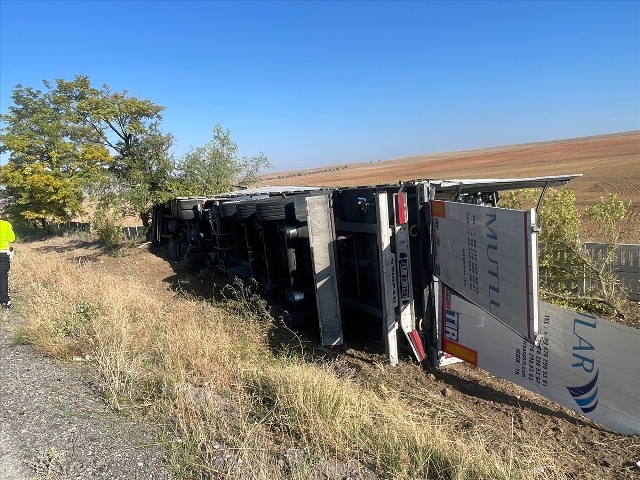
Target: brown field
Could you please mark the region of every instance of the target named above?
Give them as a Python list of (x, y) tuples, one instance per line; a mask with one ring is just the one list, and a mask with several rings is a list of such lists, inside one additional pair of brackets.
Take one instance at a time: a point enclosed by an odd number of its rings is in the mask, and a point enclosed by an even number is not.
[[(340, 186), (371, 185), (418, 179), (491, 178), (524, 177), (581, 173), (583, 177), (571, 181), (570, 186), (575, 191), (579, 210), (598, 201), (600, 197), (614, 192), (623, 201), (632, 202), (627, 223), (622, 230), (621, 243), (640, 243), (640, 131), (498, 147), (483, 149), (429, 154), (370, 163), (335, 165), (310, 169), (266, 174), (263, 178), (263, 184), (279, 185), (288, 184)], [(587, 224), (583, 233), (586, 241), (594, 240), (592, 230)]]

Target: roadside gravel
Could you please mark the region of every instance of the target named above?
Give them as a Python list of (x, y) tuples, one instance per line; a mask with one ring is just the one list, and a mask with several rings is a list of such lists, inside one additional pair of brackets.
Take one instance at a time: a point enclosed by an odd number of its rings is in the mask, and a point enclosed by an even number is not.
[(86, 480), (90, 479), (113, 480), (135, 480), (140, 479), (169, 480), (176, 479), (164, 465), (164, 451), (156, 442), (156, 433), (151, 426), (138, 424), (109, 410), (92, 388), (91, 372), (82, 365), (58, 362), (42, 355), (29, 345), (12, 345), (13, 332), (21, 320), (16, 311), (0, 311), (0, 480)]

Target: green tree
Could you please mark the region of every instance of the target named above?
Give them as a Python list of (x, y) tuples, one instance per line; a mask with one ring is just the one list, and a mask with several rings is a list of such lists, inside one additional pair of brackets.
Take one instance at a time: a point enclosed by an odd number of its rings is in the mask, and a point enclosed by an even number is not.
[(591, 251), (585, 248), (582, 253), (585, 267), (585, 275), (592, 280), (592, 286), (589, 293), (595, 296), (595, 299), (615, 310), (619, 310), (623, 301), (627, 295), (626, 287), (619, 279), (617, 273), (617, 264), (620, 229), (621, 223), (627, 218), (628, 206), (617, 198), (617, 195), (612, 193), (607, 198), (601, 197), (598, 203), (585, 207), (585, 214), (592, 222), (598, 225), (598, 231), (602, 246), (597, 251)]
[(216, 125), (213, 130), (213, 138), (206, 145), (191, 150), (180, 159), (177, 166), (179, 182), (182, 194), (199, 196), (215, 194), (231, 190), (235, 186), (249, 186), (259, 181), (259, 172), (263, 169), (272, 168), (267, 158), (261, 153), (252, 157), (237, 157), (238, 147), (232, 140), (229, 130), (224, 130), (220, 125)]
[(621, 223), (625, 220), (628, 212), (628, 205), (618, 199), (616, 194), (610, 193), (607, 199), (601, 196), (598, 204), (587, 206), (585, 212), (588, 218), (593, 222), (598, 225), (598, 233), (603, 242), (610, 244), (617, 244), (619, 239)]
[(87, 76), (77, 76), (71, 81), (57, 80), (52, 94), (75, 129), (82, 137), (113, 152), (113, 159), (108, 168), (108, 175), (95, 182), (92, 191), (103, 209), (107, 204), (123, 213), (139, 215), (145, 227), (149, 225), (149, 216), (153, 203), (166, 201), (176, 187), (172, 179), (174, 163), (169, 152), (173, 142), (173, 135), (162, 133), (159, 126), (164, 108), (146, 99), (139, 99), (125, 91), (114, 93), (106, 83), (101, 89), (93, 88)]
[(144, 226), (148, 227), (150, 222), (150, 212), (154, 203), (164, 203), (178, 194), (179, 188), (173, 175), (174, 161), (168, 153), (173, 140), (172, 134), (162, 134), (156, 124), (151, 124), (146, 133), (138, 136), (129, 151), (129, 158), (117, 168), (109, 171), (102, 181), (95, 184), (92, 190), (93, 197), (97, 199), (99, 211), (103, 212), (109, 209), (114, 210), (116, 214), (138, 215)]
[[(582, 271), (580, 232), (580, 216), (575, 206), (575, 195), (571, 189), (565, 187), (551, 189), (547, 192), (538, 215), (538, 222), (541, 228), (538, 238), (541, 247), (539, 255), (539, 275), (542, 298), (552, 301), (557, 292), (567, 290), (567, 285), (574, 283)], [(540, 190), (534, 189), (524, 189), (504, 193), (500, 200), (500, 206), (508, 208), (531, 208), (535, 206), (540, 194)]]
[(140, 143), (140, 139), (149, 133), (150, 126), (157, 125), (162, 118), (161, 113), (164, 107), (128, 94), (127, 90), (120, 92), (112, 92), (109, 86), (105, 84), (99, 89), (92, 87), (88, 77), (77, 75), (73, 81), (67, 81), (59, 79), (55, 81), (55, 87), (45, 82), (57, 104), (62, 110), (76, 132), (86, 139), (102, 144), (117, 153), (110, 169), (125, 176), (129, 166), (127, 160), (136, 156), (136, 146)]
[[(538, 213), (538, 218), (541, 228), (538, 239), (541, 246), (539, 254), (540, 290), (542, 298), (553, 303), (597, 313), (616, 314), (626, 294), (615, 272), (615, 266), (619, 225), (626, 217), (627, 207), (612, 194), (607, 201), (603, 197), (598, 204), (587, 207), (585, 211), (588, 217), (600, 226), (600, 237), (605, 246), (597, 255), (583, 247), (580, 238), (581, 220), (575, 204), (575, 194), (567, 187), (549, 190)], [(536, 204), (541, 191), (534, 189), (526, 189), (504, 193), (500, 201), (500, 206), (508, 208), (530, 208)], [(584, 285), (585, 278), (591, 280), (591, 287), (581, 290), (579, 285)]]
[[(146, 226), (149, 222), (149, 213), (154, 202), (164, 202), (176, 188), (173, 176), (174, 163), (169, 152), (173, 141), (173, 135), (161, 133), (159, 125), (164, 108), (148, 100), (129, 95), (127, 91), (115, 92), (106, 84), (99, 89), (92, 86), (88, 76), (77, 76), (70, 81), (59, 79), (52, 83), (44, 81), (45, 92), (17, 85), (13, 97), (14, 104), (1, 118), (4, 126), (0, 132), (1, 152), (10, 152), (9, 165), (0, 171), (0, 181), (7, 185), (6, 195), (12, 210), (27, 219), (52, 219), (60, 221), (69, 219), (79, 212), (83, 197), (88, 192), (103, 208), (107, 205), (119, 214), (138, 214)], [(50, 204), (34, 208), (35, 198), (48, 199)], [(39, 175), (34, 179), (27, 178), (36, 170)], [(43, 168), (34, 168), (36, 163)]]
[(65, 222), (82, 211), (83, 189), (111, 163), (111, 156), (103, 145), (89, 143), (84, 131), (74, 129), (50, 91), (46, 92), (17, 85), (12, 94), (13, 104), (5, 114), (0, 115), (2, 126), (0, 130), (0, 152), (9, 154), (8, 164), (0, 168), (0, 182), (6, 186), (5, 195), (7, 213), (18, 220), (38, 221), (44, 226), (47, 221)]
[(10, 153), (8, 165), (0, 169), (0, 181), (8, 187), (5, 193), (11, 211), (28, 220), (68, 220), (81, 211), (82, 200), (87, 192), (98, 204), (98, 212), (109, 212), (110, 219), (125, 214), (138, 214), (144, 225), (148, 227), (152, 204), (165, 202), (173, 196), (214, 194), (239, 186), (247, 186), (257, 182), (260, 170), (271, 166), (265, 156), (237, 157), (237, 146), (231, 139), (229, 131), (216, 126), (212, 140), (204, 146), (191, 151), (182, 158), (177, 168), (170, 152), (174, 136), (161, 132), (160, 124), (164, 107), (129, 94), (126, 90), (119, 92), (113, 91), (106, 84), (99, 88), (93, 87), (88, 77), (79, 75), (70, 81), (59, 79), (52, 83), (44, 81), (45, 92), (18, 85), (14, 91), (13, 104), (1, 118), (3, 126), (0, 132), (0, 151)]

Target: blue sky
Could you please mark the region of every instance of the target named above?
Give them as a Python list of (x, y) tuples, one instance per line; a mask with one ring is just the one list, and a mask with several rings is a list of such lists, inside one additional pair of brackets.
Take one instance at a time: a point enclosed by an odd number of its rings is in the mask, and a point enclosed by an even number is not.
[(618, 132), (640, 129), (640, 2), (298, 2), (44, 1), (0, 1), (0, 112), (6, 112), (16, 83), (40, 88), (42, 80), (71, 79), (77, 74), (88, 75), (96, 87), (105, 84), (165, 106), (163, 129), (176, 135), (176, 155), (208, 142), (217, 123), (230, 130), (242, 156), (264, 152), (277, 171), (328, 164), (372, 161), (429, 153)]

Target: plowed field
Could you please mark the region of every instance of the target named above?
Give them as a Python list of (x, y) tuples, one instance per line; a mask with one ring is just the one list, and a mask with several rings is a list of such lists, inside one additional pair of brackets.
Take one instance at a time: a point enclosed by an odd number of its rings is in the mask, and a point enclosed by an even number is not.
[[(335, 165), (295, 171), (272, 173), (264, 176), (263, 184), (281, 185), (288, 184), (338, 186), (371, 185), (416, 179), (493, 178), (505, 178), (582, 173), (583, 177), (571, 181), (569, 185), (576, 193), (578, 207), (581, 212), (586, 205), (596, 203), (600, 197), (614, 192), (623, 201), (632, 203), (627, 224), (623, 227), (621, 243), (640, 243), (640, 130), (625, 133), (507, 146), (475, 150), (429, 154), (370, 163)], [(584, 241), (596, 241), (593, 227), (584, 222)]]

